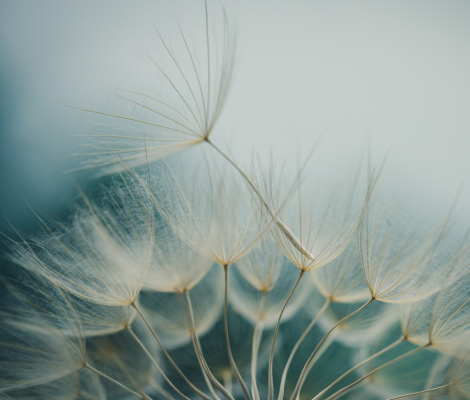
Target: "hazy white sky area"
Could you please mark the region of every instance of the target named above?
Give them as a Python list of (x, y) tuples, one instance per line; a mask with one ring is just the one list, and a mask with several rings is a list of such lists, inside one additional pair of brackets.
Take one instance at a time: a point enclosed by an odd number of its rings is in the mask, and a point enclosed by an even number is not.
[[(208, 0), (209, 12), (213, 19), (220, 13), (222, 3), (237, 27), (238, 47), (235, 80), (223, 117), (213, 135), (214, 141), (230, 148), (238, 160), (248, 161), (253, 147), (265, 155), (272, 149), (274, 155), (295, 165), (299, 147), (303, 155), (322, 136), (314, 164), (327, 176), (339, 177), (371, 142), (373, 165), (379, 165), (389, 149), (382, 182), (391, 190), (405, 194), (421, 208), (440, 213), (448, 209), (462, 182), (461, 209), (470, 214), (470, 1), (403, 0), (385, 1), (314, 1)], [(32, 205), (51, 214), (60, 214), (68, 195), (73, 192), (73, 180), (86, 183), (85, 179), (62, 174), (76, 162), (69, 155), (77, 151), (78, 139), (70, 136), (82, 133), (82, 113), (63, 107), (57, 103), (98, 110), (109, 110), (111, 101), (104, 91), (111, 85), (154, 95), (158, 94), (158, 74), (148, 55), (158, 60), (160, 48), (154, 25), (167, 40), (178, 39), (176, 20), (180, 21), (188, 36), (192, 37), (196, 47), (204, 42), (204, 2), (200, 0), (20, 0), (14, 1), (2, 0), (0, 4), (0, 209), (18, 227), (33, 218), (20, 196), (25, 196)], [(2, 221), (1, 230), (9, 230)]]

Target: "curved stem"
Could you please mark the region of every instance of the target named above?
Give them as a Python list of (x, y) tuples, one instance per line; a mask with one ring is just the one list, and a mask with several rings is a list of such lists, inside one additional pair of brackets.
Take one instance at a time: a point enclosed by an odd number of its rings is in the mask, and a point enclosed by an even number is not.
[(151, 379), (149, 382), (151, 386), (157, 390), (160, 394), (168, 400), (174, 400), (173, 396), (170, 395), (155, 379)]
[(167, 351), (164, 347), (161, 341), (156, 333), (138, 307), (135, 303), (131, 305), (137, 312), (145, 323), (159, 345), (162, 351), (169, 361), (179, 374), (190, 387), (197, 394), (205, 400), (213, 400), (200, 390), (193, 384), (189, 380), (179, 368), (174, 361)]
[[(320, 350), (316, 353), (308, 367), (306, 374), (307, 377), (314, 366), (317, 361), (330, 346), (330, 345), (334, 343), (339, 332), (335, 331), (336, 332), (332, 332), (332, 333), (324, 343)], [(306, 381), (306, 380), (307, 379), (303, 380), (300, 386), (299, 393), (301, 392), (302, 388)]]
[(279, 315), (273, 339), (270, 356), (269, 360), (268, 383), (268, 400), (273, 400), (274, 396), (273, 370), (273, 362), (274, 350), (277, 336), (282, 316), (286, 308), (288, 303), (295, 291), (299, 283), (305, 272), (304, 270), (300, 270), (300, 274), (285, 303)]
[(308, 367), (316, 353), (323, 343), (335, 328), (342, 323), (354, 315), (359, 312), (376, 299), (371, 298), (362, 306), (355, 311), (345, 317), (338, 322), (329, 330), (316, 347), (305, 364), (290, 400), (295, 400), (300, 393), (300, 389), (307, 375), (308, 371)]
[[(212, 386), (211, 381), (221, 393), (229, 400), (234, 400), (230, 392), (214, 377), (207, 364), (203, 355), (199, 340), (196, 332), (194, 316), (191, 299), (190, 298), (189, 291), (186, 291), (185, 294), (189, 309), (189, 316), (190, 330), (193, 343), (205, 380), (208, 385), (209, 389), (216, 399), (219, 399)], [(186, 314), (187, 312), (186, 308), (183, 301), (183, 307)]]
[(400, 339), (381, 350), (358, 364), (347, 371), (338, 378), (314, 397), (312, 400), (317, 400), (325, 393), (345, 377), (363, 365), (379, 356), (390, 350), (400, 344), (406, 340), (403, 336)]
[(278, 396), (278, 400), (282, 400), (284, 395), (285, 385), (286, 380), (288, 371), (294, 357), (299, 347), (305, 338), (311, 330), (318, 320), (323, 314), (328, 307), (331, 301), (327, 299), (324, 304), (315, 317), (304, 331), (302, 335), (298, 340), (291, 352), (284, 369), (281, 381), (280, 387), (280, 391)]
[(263, 292), (261, 302), (259, 307), (257, 319), (254, 330), (253, 334), (252, 349), (252, 362), (251, 366), (252, 388), (252, 395), (255, 400), (260, 400), (260, 397), (256, 382), (257, 368), (257, 362), (259, 347), (263, 331), (263, 326), (259, 327), (262, 313), (266, 297), (267, 292)]
[(128, 325), (127, 330), (135, 340), (141, 347), (162, 375), (165, 380), (170, 386), (174, 390), (182, 397), (187, 400), (191, 400), (188, 397), (183, 394), (178, 390), (164, 373), (154, 358), (145, 346), (137, 336), (130, 326), (129, 327)]
[(341, 396), (352, 388), (356, 385), (364, 380), (373, 374), (390, 365), (422, 350), (430, 346), (429, 342), (428, 344), (422, 346), (400, 356), (392, 360), (373, 370), (365, 375), (354, 382), (333, 394), (325, 400), (333, 400)]
[(106, 379), (112, 382), (135, 396), (144, 400), (151, 400), (149, 397), (144, 394), (141, 395), (134, 391), (130, 389), (121, 383), (89, 365), (90, 364), (86, 364), (84, 367), (96, 373)]
[(235, 362), (233, 358), (230, 345), (228, 323), (228, 295), (227, 297), (228, 291), (228, 265), (224, 265), (225, 285), (225, 292), (224, 311), (224, 315), (225, 335), (226, 339), (227, 351), (231, 366), (234, 373), (241, 387), (244, 394), (246, 400), (251, 400), (251, 398), (245, 383), (242, 378), (239, 372)]
[(391, 398), (387, 399), (388, 400), (394, 400), (408, 397), (421, 394), (428, 393), (448, 387), (452, 385), (452, 383), (451, 383), (438, 387), (417, 392), (407, 394)]

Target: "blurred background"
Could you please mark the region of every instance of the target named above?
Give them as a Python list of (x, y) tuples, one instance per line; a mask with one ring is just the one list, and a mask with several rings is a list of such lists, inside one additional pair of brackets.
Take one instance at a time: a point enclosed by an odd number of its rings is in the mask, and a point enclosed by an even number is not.
[[(365, 151), (370, 142), (373, 164), (378, 167), (388, 153), (382, 180), (389, 190), (406, 196), (416, 207), (433, 215), (446, 213), (462, 185), (458, 210), (466, 219), (470, 214), (470, 23), (470, 3), (466, 1), (314, 1), (208, 0), (210, 19), (216, 19), (224, 5), (237, 30), (238, 48), (235, 77), (231, 93), (221, 121), (213, 135), (213, 141), (230, 150), (242, 162), (248, 162), (254, 149), (294, 165), (299, 154), (305, 155), (321, 135), (320, 144), (314, 156), (317, 167), (325, 176), (334, 179)], [(76, 194), (76, 185), (87, 188), (99, 183), (88, 174), (64, 174), (77, 164), (71, 155), (77, 151), (83, 129), (81, 122), (89, 116), (64, 105), (96, 110), (109, 110), (112, 101), (105, 92), (111, 86), (158, 95), (158, 72), (148, 57), (159, 58), (157, 28), (166, 40), (178, 39), (178, 20), (196, 45), (204, 45), (205, 25), (204, 2), (200, 0), (105, 0), (95, 1), (19, 0), (0, 2), (0, 203), (1, 220), (0, 231), (7, 235), (14, 235), (8, 221), (20, 231), (30, 233), (36, 231), (37, 221), (22, 196), (42, 215), (63, 219), (69, 212), (69, 202)]]

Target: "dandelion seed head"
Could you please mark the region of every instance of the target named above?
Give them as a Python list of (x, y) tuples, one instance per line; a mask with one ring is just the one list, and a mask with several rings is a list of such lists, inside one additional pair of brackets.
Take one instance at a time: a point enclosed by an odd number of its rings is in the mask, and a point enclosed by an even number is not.
[[(295, 175), (288, 177), (276, 158), (267, 169), (255, 155), (250, 173), (213, 139), (227, 105), (235, 59), (235, 39), (224, 10), (221, 26), (213, 27), (205, 1), (205, 43), (198, 50), (177, 21), (177, 40), (171, 43), (156, 29), (162, 52), (158, 58), (148, 57), (163, 82), (152, 94), (115, 87), (106, 93), (114, 102), (108, 111), (81, 110), (93, 119), (85, 123), (79, 170), (94, 170), (97, 175), (116, 174), (120, 177), (93, 197), (82, 195), (69, 220), (49, 225), (33, 211), (43, 228), (40, 234), (13, 240), (9, 259), (23, 272), (5, 286), (0, 313), (0, 399), (27, 400), (185, 399), (222, 400), (333, 400), (337, 398), (369, 400), (404, 398), (455, 399), (470, 398), (470, 325), (469, 302), (470, 230), (464, 231), (453, 214), (455, 206), (434, 226), (429, 215), (421, 219), (393, 198), (377, 193), (377, 181), (382, 169), (369, 167), (365, 178), (361, 159), (344, 180), (333, 178), (327, 168), (311, 168), (308, 162), (317, 146), (313, 146), (305, 161), (298, 161)], [(211, 152), (180, 169), (163, 161), (154, 168), (153, 163), (202, 144)], [(134, 168), (147, 166), (143, 174)]]

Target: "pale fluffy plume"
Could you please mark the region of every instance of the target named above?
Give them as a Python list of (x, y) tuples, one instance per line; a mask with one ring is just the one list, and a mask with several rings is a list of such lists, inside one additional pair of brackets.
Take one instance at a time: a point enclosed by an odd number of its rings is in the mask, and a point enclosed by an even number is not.
[(357, 240), (354, 240), (344, 252), (337, 258), (325, 267), (313, 271), (310, 276), (318, 289), (324, 298), (333, 302), (347, 303), (362, 302), (370, 298), (370, 292), (362, 270)]
[(299, 175), (294, 180), (294, 184), (288, 189), (281, 178), (276, 178), (276, 173), (264, 171), (261, 166), (255, 173), (257, 190), (261, 194), (266, 208), (274, 220), (272, 227), (272, 234), (278, 246), (297, 268), (304, 271), (317, 269), (331, 262), (347, 248), (353, 239), (360, 223), (365, 206), (375, 185), (377, 176), (373, 176), (363, 189), (359, 183), (360, 171), (359, 165), (350, 175), (346, 181), (334, 186), (327, 184), (322, 187), (318, 184), (307, 179), (300, 183)]
[(267, 229), (270, 222), (257, 197), (252, 194), (242, 179), (237, 175), (216, 172), (217, 165), (211, 165), (206, 168), (198, 169), (192, 174), (181, 175), (177, 177), (167, 168), (161, 170), (159, 174), (155, 176), (153, 188), (155, 206), (161, 215), (175, 233), (190, 246), (204, 256), (222, 265), (229, 265), (236, 261), (249, 252)]
[(470, 275), (466, 275), (454, 283), (446, 287), (433, 296), (418, 302), (403, 307), (402, 314), (402, 325), (403, 333), (414, 343), (421, 345), (429, 342), (432, 346), (440, 351), (459, 356), (461, 356), (464, 348), (469, 348), (469, 344), (465, 339), (469, 337), (470, 333), (470, 293), (469, 289)]
[[(283, 259), (282, 270), (281, 268), (282, 277), (272, 289), (264, 293), (264, 301), (263, 298), (263, 292), (253, 285), (239, 272), (238, 268), (233, 268), (230, 277), (230, 284), (229, 299), (232, 306), (235, 310), (254, 324), (259, 317), (260, 323), (265, 327), (272, 327), (276, 324), (281, 311), (291, 290), (298, 278), (298, 272), (289, 261)], [(308, 297), (311, 293), (311, 286), (307, 280), (300, 282), (290, 301), (289, 301), (283, 314), (282, 322), (287, 321), (295, 315), (308, 300)], [(260, 315), (259, 313), (261, 304), (263, 305)]]
[(155, 230), (155, 244), (152, 259), (147, 278), (144, 283), (144, 289), (154, 290), (161, 292), (182, 292), (192, 289), (205, 275), (209, 270), (214, 261), (205, 257), (191, 248), (163, 221), (159, 221)]
[[(32, 305), (22, 297), (5, 296), (7, 301), (0, 312), (0, 392), (40, 385), (62, 377), (81, 369), (86, 364), (86, 353), (83, 332), (77, 315), (75, 314), (69, 298), (63, 292), (52, 287), (44, 287), (42, 293), (48, 306), (45, 310), (40, 307)], [(2, 291), (7, 295), (7, 289), (3, 286)], [(70, 334), (63, 333), (64, 327), (68, 330)], [(51, 313), (56, 318), (48, 318)]]
[[(91, 169), (98, 169), (101, 174), (115, 173), (126, 169), (120, 160), (131, 166), (140, 166), (186, 150), (203, 142), (213, 132), (224, 108), (230, 88), (235, 54), (235, 41), (225, 13), (220, 27), (211, 34), (213, 27), (209, 27), (206, 15), (206, 39), (205, 48), (201, 49), (205, 56), (201, 58), (196, 56), (185, 36), (182, 27), (177, 28), (182, 36), (170, 45), (158, 34), (161, 40), (161, 49), (158, 62), (150, 58), (163, 82), (157, 95), (147, 94), (117, 88), (110, 93), (116, 100), (117, 106), (114, 111), (104, 112), (81, 110), (98, 116), (102, 119), (94, 123), (90, 121), (87, 134), (81, 135), (86, 140), (83, 145), (88, 151), (77, 155), (83, 160), (78, 170)], [(163, 63), (172, 67), (162, 68)]]
[(281, 273), (285, 264), (285, 259), (283, 255), (278, 249), (273, 241), (266, 237), (264, 240), (249, 253), (238, 261), (236, 265), (238, 271), (245, 279), (249, 283), (260, 292), (268, 292), (275, 288), (281, 275)]
[(398, 206), (383, 202), (376, 197), (367, 212), (361, 225), (360, 234), (360, 249), (363, 268), (371, 294), (376, 299), (384, 302), (397, 303), (409, 303), (423, 299), (440, 290), (444, 282), (450, 283), (464, 274), (469, 266), (470, 248), (466, 241), (467, 235), (459, 236), (448, 218), (442, 223), (432, 228), (426, 228), (429, 224), (402, 210)]
[(105, 305), (128, 305), (135, 302), (147, 275), (152, 255), (154, 238), (153, 210), (149, 200), (147, 190), (136, 179), (128, 178), (120, 185), (116, 184), (104, 197), (101, 205), (93, 204), (85, 197), (83, 206), (78, 209), (70, 223), (44, 228), (44, 236), (34, 238), (27, 242), (18, 243), (11, 258), (16, 263), (38, 276), (50, 281), (83, 300)]

